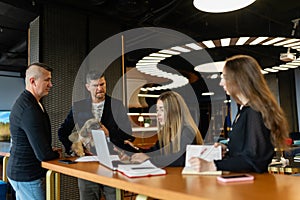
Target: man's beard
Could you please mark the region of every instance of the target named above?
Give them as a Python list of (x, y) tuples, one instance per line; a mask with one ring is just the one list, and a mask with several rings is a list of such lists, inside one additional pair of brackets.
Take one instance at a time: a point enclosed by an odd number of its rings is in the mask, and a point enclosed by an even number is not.
[(103, 93), (97, 93), (95, 96), (96, 99), (101, 100), (105, 98), (105, 94)]

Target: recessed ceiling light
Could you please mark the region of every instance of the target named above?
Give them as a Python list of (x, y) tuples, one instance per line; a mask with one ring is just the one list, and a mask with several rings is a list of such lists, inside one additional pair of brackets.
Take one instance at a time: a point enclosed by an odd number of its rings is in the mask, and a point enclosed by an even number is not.
[(286, 63), (286, 65), (285, 63), (286, 67), (291, 68), (298, 68), (299, 66), (299, 64), (295, 63)]
[(140, 62), (140, 61), (135, 65), (138, 66), (143, 66), (141, 65), (146, 66), (156, 66), (157, 64), (157, 62), (150, 62), (144, 63), (146, 62)]
[(291, 62), (294, 63), (298, 63), (300, 66), (300, 59), (299, 58), (293, 61)]
[(202, 42), (205, 46), (209, 48), (213, 48), (216, 47), (212, 40), (207, 40), (209, 41), (204, 41)]
[(138, 63), (142, 63), (155, 64), (159, 63), (161, 60), (142, 60), (144, 59), (140, 60), (139, 59)]
[(299, 46), (293, 46), (290, 48), (298, 50), (299, 52), (300, 48), (300, 44)]
[(265, 68), (264, 71), (273, 72), (278, 72), (279, 70), (274, 69), (270, 68)]
[(289, 62), (287, 63), (286, 64), (286, 65), (299, 66), (300, 64), (300, 63), (294, 62)]
[(247, 42), (250, 37), (240, 37), (236, 43), (236, 45), (243, 45)]
[(159, 95), (151, 94), (138, 94), (138, 97), (144, 97), (157, 98), (159, 97)]
[(250, 45), (256, 45), (263, 41), (267, 39), (269, 37), (257, 37), (255, 40), (250, 43)]
[(300, 39), (287, 39), (287, 40), (277, 43), (274, 44), (274, 46), (281, 46), (292, 43), (300, 41)]
[(224, 100), (224, 103), (230, 103), (231, 102), (230, 98), (229, 100)]
[(169, 57), (173, 56), (172, 55), (160, 53), (153, 53), (151, 54), (150, 55), (150, 56), (154, 56), (166, 58)]
[(210, 96), (214, 95), (214, 92), (206, 92), (202, 93), (202, 96)]
[(215, 79), (219, 77), (219, 75), (217, 74), (212, 74), (210, 77), (210, 79)]
[(192, 43), (184, 45), (190, 48), (195, 50), (199, 50), (204, 49), (202, 47), (195, 43)]
[[(184, 53), (190, 52), (192, 50), (198, 50), (208, 48), (212, 48), (225, 46), (252, 45), (265, 45), (284, 46), (290, 48), (297, 48), (299, 47), (298, 51), (300, 51), (300, 46), (294, 46), (299, 44), (300, 39), (293, 38), (273, 37), (241, 37), (237, 38), (224, 38), (217, 40), (209, 40), (196, 43), (191, 43), (180, 46), (170, 47), (170, 48), (161, 50), (156, 53), (152, 53), (136, 63), (137, 70), (143, 73), (155, 76), (160, 77), (166, 78), (172, 81), (171, 83), (163, 86), (157, 87), (151, 87), (151, 90), (155, 90), (168, 89), (179, 87), (188, 84), (188, 79), (183, 76), (179, 76), (175, 74), (165, 72), (157, 68), (158, 63), (167, 58), (178, 55)], [(223, 66), (225, 65), (225, 61), (220, 61), (222, 62), (207, 63), (196, 66), (193, 70), (200, 72), (205, 72), (209, 73), (222, 72)], [(280, 70), (285, 70), (289, 68), (297, 68), (300, 62), (300, 58), (298, 58), (292, 62), (292, 64), (261, 70), (262, 74), (267, 74), (270, 72), (277, 72)], [(209, 76), (215, 79), (215, 76), (211, 75)], [(297, 67), (292, 65), (296, 65), (297, 62)]]
[(143, 60), (163, 60), (166, 58), (164, 57), (157, 57), (151, 56), (150, 56), (143, 57)]
[(273, 66), (275, 67), (272, 67), (272, 69), (279, 70), (288, 70), (289, 68), (277, 66)]
[(175, 46), (175, 47), (170, 48), (173, 50), (174, 50), (186, 53), (186, 52), (190, 52), (192, 50), (184, 48), (179, 46)]
[(231, 38), (224, 38), (222, 39), (221, 40), (221, 46), (223, 47), (231, 45), (230, 44)]
[(294, 42), (296, 43), (292, 43), (285, 45), (283, 46), (285, 47), (294, 47), (300, 45), (300, 42)]
[(280, 67), (293, 68), (297, 68), (298, 66), (291, 65), (285, 64), (281, 65), (280, 66)]
[(262, 45), (270, 45), (283, 40), (286, 38), (281, 37), (277, 37), (275, 38), (263, 43)]
[(180, 52), (169, 50), (165, 49), (167, 50), (162, 50), (158, 52), (161, 53), (173, 55), (179, 55), (180, 53)]

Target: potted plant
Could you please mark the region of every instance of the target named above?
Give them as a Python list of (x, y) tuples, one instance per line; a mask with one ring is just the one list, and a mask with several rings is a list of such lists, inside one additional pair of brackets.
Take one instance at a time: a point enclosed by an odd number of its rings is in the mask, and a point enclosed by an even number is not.
[(144, 127), (150, 127), (151, 123), (151, 119), (149, 118), (145, 118), (144, 121)]

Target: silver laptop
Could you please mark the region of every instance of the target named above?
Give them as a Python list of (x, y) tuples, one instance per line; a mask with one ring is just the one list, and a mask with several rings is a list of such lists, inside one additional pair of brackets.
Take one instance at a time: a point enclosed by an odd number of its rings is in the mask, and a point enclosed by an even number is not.
[(117, 170), (118, 163), (119, 164), (125, 164), (121, 162), (117, 154), (118, 153), (112, 154), (110, 153), (108, 143), (110, 143), (107, 139), (103, 130), (92, 130), (92, 135), (94, 142), (99, 163), (113, 170)]

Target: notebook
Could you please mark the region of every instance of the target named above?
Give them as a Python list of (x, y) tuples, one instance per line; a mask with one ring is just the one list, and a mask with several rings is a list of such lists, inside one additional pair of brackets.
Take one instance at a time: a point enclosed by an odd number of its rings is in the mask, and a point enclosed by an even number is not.
[(148, 160), (142, 163), (138, 164), (126, 163), (122, 163), (119, 158), (118, 155), (111, 155), (109, 149), (107, 142), (108, 142), (103, 130), (92, 130), (92, 137), (93, 137), (96, 149), (98, 161), (100, 164), (105, 166), (110, 169), (118, 171), (127, 176), (131, 178), (136, 177), (141, 177), (159, 175), (163, 175), (167, 172), (163, 169), (159, 168), (154, 165)]
[(186, 157), (185, 166), (182, 171), (182, 174), (189, 174), (208, 175), (221, 175), (222, 173), (222, 171), (208, 171), (198, 172), (193, 169), (190, 164), (189, 161), (191, 158), (192, 157), (198, 157), (208, 161), (218, 160), (222, 159), (222, 153), (221, 146), (217, 147), (217, 148), (212, 145), (187, 145), (186, 150)]

